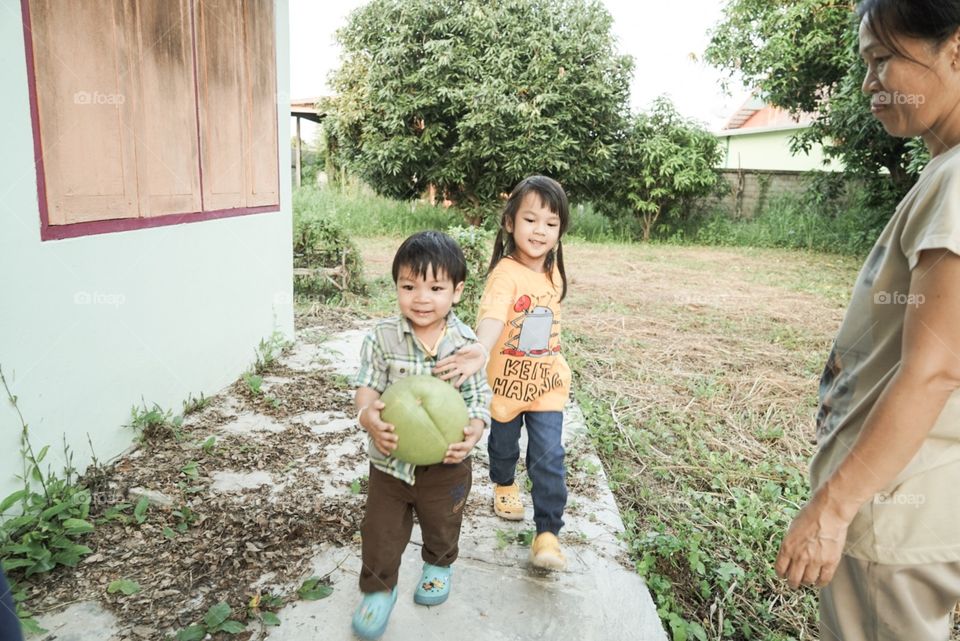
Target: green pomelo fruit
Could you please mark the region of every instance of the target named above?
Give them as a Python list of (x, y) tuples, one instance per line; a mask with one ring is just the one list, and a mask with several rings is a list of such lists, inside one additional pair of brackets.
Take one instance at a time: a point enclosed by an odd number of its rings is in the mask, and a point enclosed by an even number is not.
[(429, 375), (417, 375), (400, 379), (387, 388), (381, 398), (385, 406), (381, 413), (382, 421), (394, 425), (399, 444), (391, 455), (402, 461), (417, 465), (431, 465), (441, 462), (450, 444), (462, 441), (464, 437), (463, 431), (469, 420), (466, 405), (459, 391), (449, 383)]

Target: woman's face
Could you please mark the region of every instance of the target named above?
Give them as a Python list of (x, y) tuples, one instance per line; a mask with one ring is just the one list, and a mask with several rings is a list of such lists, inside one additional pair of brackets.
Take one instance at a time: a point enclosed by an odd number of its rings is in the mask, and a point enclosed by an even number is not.
[(933, 155), (960, 143), (960, 40), (956, 34), (939, 48), (922, 39), (898, 37), (896, 41), (905, 56), (898, 55), (882, 44), (864, 19), (861, 23), (859, 35), (860, 53), (869, 67), (861, 89), (871, 97), (871, 111), (891, 135), (899, 137), (922, 136)]

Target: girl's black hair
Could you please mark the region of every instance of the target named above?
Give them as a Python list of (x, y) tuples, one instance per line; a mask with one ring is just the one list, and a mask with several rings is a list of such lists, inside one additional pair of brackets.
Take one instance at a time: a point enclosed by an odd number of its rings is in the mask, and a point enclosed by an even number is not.
[(901, 57), (910, 58), (897, 43), (896, 36), (903, 36), (927, 40), (932, 42), (938, 48), (960, 29), (960, 0), (862, 0), (857, 7), (857, 14), (861, 20), (866, 19), (871, 30), (883, 46)]
[(512, 233), (507, 231), (508, 220), (512, 227), (521, 204), (526, 194), (535, 193), (539, 196), (541, 203), (560, 218), (559, 236), (556, 248), (546, 257), (545, 270), (550, 279), (555, 261), (562, 283), (561, 302), (567, 293), (567, 280), (563, 261), (562, 238), (569, 225), (569, 206), (567, 197), (560, 183), (548, 177), (540, 175), (532, 175), (519, 182), (510, 194), (502, 210), (498, 232), (495, 241), (493, 253), (488, 272), (493, 270), (502, 258), (511, 254), (515, 249)]
[(395, 254), (392, 266), (392, 276), (395, 284), (398, 280), (401, 269), (405, 268), (414, 274), (425, 279), (431, 269), (436, 278), (441, 279), (444, 275), (452, 280), (455, 286), (465, 281), (467, 273), (466, 261), (461, 249), (455, 240), (447, 234), (436, 231), (424, 231), (412, 235), (403, 242)]

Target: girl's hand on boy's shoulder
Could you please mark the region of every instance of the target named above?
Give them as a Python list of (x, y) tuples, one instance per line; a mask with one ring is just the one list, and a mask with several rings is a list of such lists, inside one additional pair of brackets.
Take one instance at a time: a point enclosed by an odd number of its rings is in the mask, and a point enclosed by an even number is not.
[(385, 406), (383, 402), (378, 399), (373, 402), (364, 410), (361, 422), (361, 424), (371, 437), (377, 450), (383, 455), (388, 456), (396, 449), (398, 441), (398, 436), (394, 433), (395, 429), (393, 425), (385, 422), (381, 419), (381, 411)]
[(451, 444), (448, 449), (442, 462), (445, 464), (457, 464), (463, 461), (470, 453), (480, 439), (484, 428), (482, 424), (478, 426), (471, 423), (464, 428), (464, 440), (458, 443)]
[(457, 389), (469, 378), (482, 369), (486, 364), (486, 350), (478, 343), (473, 343), (460, 348), (457, 352), (438, 361), (433, 371), (434, 375), (445, 381), (450, 381)]

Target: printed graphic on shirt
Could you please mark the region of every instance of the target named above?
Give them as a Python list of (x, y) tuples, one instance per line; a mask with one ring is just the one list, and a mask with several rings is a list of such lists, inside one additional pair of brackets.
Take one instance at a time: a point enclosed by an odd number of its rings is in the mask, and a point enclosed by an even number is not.
[(816, 432), (817, 440), (821, 441), (830, 435), (837, 427), (844, 414), (840, 406), (849, 406), (849, 399), (853, 389), (849, 375), (844, 376), (842, 360), (835, 345), (834, 345), (823, 372), (820, 383), (820, 405), (816, 420)]
[(519, 315), (509, 321), (510, 333), (499, 354), (505, 355), (501, 371), (497, 372), (491, 384), (494, 394), (521, 402), (532, 402), (552, 390), (564, 386), (561, 374), (555, 370), (552, 360), (540, 361), (533, 360), (560, 353), (561, 349), (558, 340), (551, 347), (551, 339), (559, 336), (559, 332), (554, 332), (554, 326), (558, 324), (554, 317), (554, 313), (548, 306), (552, 295), (542, 301), (525, 294), (517, 299), (512, 309)]
[(547, 306), (550, 300), (535, 303), (530, 295), (519, 296), (512, 309), (520, 315), (510, 321), (511, 331), (509, 338), (503, 347), (501, 353), (510, 356), (520, 356), (541, 357), (556, 352), (560, 352), (560, 345), (556, 344), (551, 350), (550, 339), (558, 334), (553, 333), (553, 326), (558, 323), (554, 318), (554, 312)]
[[(873, 349), (871, 332), (876, 322), (871, 315), (863, 314), (858, 317), (856, 322), (845, 322), (834, 344), (821, 377), (819, 390), (820, 402), (816, 420), (816, 434), (818, 442), (822, 442), (834, 432), (847, 417), (853, 405), (859, 372), (864, 359)], [(886, 252), (886, 246), (877, 245), (861, 270), (856, 287), (857, 292), (868, 292), (852, 300), (848, 316), (852, 314), (857, 300), (866, 300), (870, 305), (876, 296), (873, 292)]]

